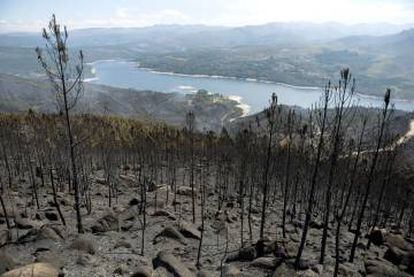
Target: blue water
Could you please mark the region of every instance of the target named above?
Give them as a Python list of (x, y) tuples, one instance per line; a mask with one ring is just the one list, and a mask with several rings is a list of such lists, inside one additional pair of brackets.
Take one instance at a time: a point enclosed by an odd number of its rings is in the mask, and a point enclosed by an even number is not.
[[(277, 93), (279, 103), (289, 105), (295, 105), (307, 108), (319, 101), (322, 92), (321, 88), (302, 87), (298, 87), (281, 84), (259, 82), (252, 80), (247, 80), (215, 77), (199, 76), (189, 76), (173, 74), (158, 73), (146, 69), (138, 68), (136, 63), (121, 61), (99, 61), (92, 64), (94, 73), (97, 77), (90, 82), (116, 87), (165, 92), (194, 93), (199, 89), (203, 89), (215, 93), (219, 93), (226, 96), (239, 96), (242, 103), (249, 106), (248, 114), (259, 112), (268, 105), (270, 97), (273, 92)], [(360, 105), (371, 107), (381, 107), (382, 103), (382, 98), (366, 96), (358, 96), (357, 102)], [(410, 101), (394, 101), (395, 107), (402, 110), (410, 111), (414, 111), (414, 102)]]

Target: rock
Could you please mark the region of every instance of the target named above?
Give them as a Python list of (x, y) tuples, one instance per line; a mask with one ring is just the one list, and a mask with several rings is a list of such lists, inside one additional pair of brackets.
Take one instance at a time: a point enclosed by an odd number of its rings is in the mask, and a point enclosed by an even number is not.
[(297, 276), (302, 277), (319, 277), (319, 275), (317, 273), (310, 269), (307, 269), (307, 270), (300, 272), (297, 273)]
[(115, 245), (114, 248), (118, 248), (122, 247), (126, 248), (130, 249), (128, 248), (132, 248), (132, 245), (128, 242), (124, 240), (122, 240), (118, 241)]
[(407, 267), (407, 269), (406, 271), (412, 275), (414, 275), (414, 250), (412, 250), (405, 254), (402, 260), (401, 264)]
[(160, 209), (153, 212), (155, 213), (151, 214), (153, 215), (151, 216), (158, 217), (160, 216), (165, 217), (171, 220), (176, 220), (176, 216), (172, 213), (168, 211), (163, 209)]
[(129, 206), (132, 206), (139, 205), (141, 201), (136, 198), (132, 198), (129, 202)]
[(14, 221), (17, 228), (22, 229), (29, 229), (34, 228), (35, 224), (35, 223), (26, 218), (23, 218), (19, 216), (17, 217), (16, 217)]
[(148, 201), (147, 202), (147, 207), (152, 208), (163, 209), (165, 206), (165, 201), (161, 199), (154, 200), (156, 199), (152, 199)]
[(275, 250), (274, 253), (275, 257), (282, 259), (286, 259), (287, 257), (287, 252), (285, 248), (281, 246), (277, 245)]
[(156, 270), (159, 267), (163, 267), (174, 276), (177, 277), (194, 277), (195, 275), (180, 261), (172, 255), (172, 254), (165, 251), (160, 251), (157, 255), (153, 260), (153, 266)]
[(324, 270), (323, 269), (323, 265), (319, 264), (316, 264), (316, 265), (312, 267), (312, 270), (318, 274), (320, 275), (322, 274)]
[(272, 276), (273, 277), (291, 277), (295, 276), (296, 273), (294, 269), (286, 264), (284, 263), (282, 263), (275, 271)]
[(118, 219), (115, 215), (111, 213), (108, 213), (101, 218), (91, 227), (92, 233), (101, 233), (111, 231), (118, 231), (119, 229), (119, 223)]
[(399, 268), (394, 265), (390, 263), (387, 263), (387, 261), (375, 260), (367, 260), (365, 264), (367, 277), (374, 277), (378, 276), (387, 277), (410, 277), (410, 275), (399, 270)]
[(97, 183), (102, 185), (106, 185), (107, 184), (107, 180), (105, 178), (95, 177), (96, 184)]
[[(188, 186), (181, 186), (177, 188), (177, 194), (180, 195), (188, 196), (192, 196), (192, 188)], [(194, 187), (194, 192), (195, 196), (197, 193), (197, 191)]]
[(0, 247), (1, 247), (7, 244), (9, 240), (11, 237), (10, 231), (8, 230), (3, 230), (1, 231), (0, 232)]
[(18, 242), (21, 243), (26, 243), (43, 240), (49, 240), (57, 242), (62, 240), (62, 236), (57, 233), (56, 230), (51, 228), (46, 225), (44, 225), (39, 229), (35, 228), (31, 229), (25, 234), (22, 236), (18, 238)]
[(276, 241), (273, 241), (269, 238), (266, 237), (261, 240), (260, 240), (256, 243), (255, 248), (257, 253), (257, 257), (266, 256), (264, 255), (270, 254), (275, 252), (277, 245)]
[(309, 227), (312, 228), (320, 230), (321, 229), (325, 226), (324, 225), (322, 222), (316, 220), (312, 220), (309, 224)]
[(212, 275), (211, 273), (203, 270), (199, 271), (198, 270), (196, 277), (211, 277)]
[(185, 237), (181, 234), (178, 230), (171, 226), (167, 226), (166, 228), (162, 230), (159, 234), (155, 236), (154, 241), (157, 242), (157, 239), (161, 237), (165, 237), (170, 238), (176, 240), (185, 245), (187, 244)]
[(262, 257), (255, 259), (250, 265), (250, 266), (265, 269), (274, 269), (283, 262), (281, 261), (283, 260), (273, 257)]
[(239, 250), (239, 252), (232, 255), (229, 255), (226, 260), (226, 262), (243, 261), (252, 261), (257, 257), (256, 248), (252, 246), (250, 247), (246, 247)]
[(76, 264), (83, 266), (88, 266), (94, 262), (94, 261), (93, 257), (89, 254), (85, 253), (86, 254), (82, 254), (78, 255), (76, 262)]
[(133, 184), (136, 183), (136, 178), (133, 176), (129, 175), (119, 174), (120, 179), (125, 181), (129, 183), (129, 184)]
[(48, 263), (52, 265), (54, 268), (58, 269), (62, 268), (64, 264), (67, 257), (64, 257), (56, 251), (54, 250), (50, 251), (38, 252), (34, 255), (36, 256), (35, 261), (36, 262)]
[(95, 249), (95, 244), (92, 240), (87, 238), (87, 237), (82, 236), (74, 240), (69, 247), (71, 249), (72, 249), (85, 252), (92, 255), (95, 254), (96, 250)]
[(396, 265), (402, 264), (401, 263), (403, 258), (406, 253), (406, 252), (396, 247), (389, 246), (387, 250), (384, 255), (384, 259), (385, 259), (391, 262)]
[(9, 271), (13, 269), (18, 265), (10, 255), (4, 252), (0, 252), (0, 274), (5, 273), (3, 272)]
[(400, 235), (396, 234), (389, 234), (386, 238), (385, 243), (387, 246), (395, 248), (398, 248), (405, 251), (412, 249), (412, 248), (408, 242)]
[(241, 272), (237, 267), (230, 265), (225, 265), (222, 269), (224, 277), (240, 277), (242, 276)]
[(165, 268), (163, 267), (160, 267), (156, 268), (153, 272), (152, 277), (171, 277), (171, 273)]
[[(307, 270), (313, 268), (316, 264), (316, 263), (306, 258), (302, 258), (299, 260), (298, 269), (299, 270)], [(288, 264), (293, 268), (294, 267), (295, 259), (291, 259), (293, 260), (289, 260)]]
[(45, 216), (48, 220), (53, 221), (58, 221), (59, 217), (58, 219), (58, 216), (56, 212), (54, 212), (48, 211), (50, 212), (45, 212)]
[(374, 245), (379, 246), (383, 244), (385, 239), (385, 230), (376, 228), (373, 230), (371, 230), (371, 231), (368, 236), (368, 237)]
[(188, 223), (184, 222), (182, 222), (179, 227), (179, 231), (184, 237), (194, 239), (200, 240), (201, 238), (201, 232), (195, 228), (195, 227)]
[(7, 272), (0, 276), (3, 277), (58, 277), (59, 273), (57, 269), (54, 268), (51, 264), (45, 263), (33, 263)]
[[(118, 218), (118, 223), (121, 223), (121, 225), (125, 225), (125, 221), (130, 221), (130, 222), (134, 221), (139, 213), (137, 206), (129, 206), (129, 207), (120, 212)], [(110, 212), (109, 214), (111, 214)], [(122, 226), (121, 227), (122, 229)]]
[(152, 277), (153, 275), (152, 270), (153, 272), (152, 268), (146, 267), (147, 266), (142, 266), (140, 267), (134, 271), (134, 273), (130, 276), (133, 277)]

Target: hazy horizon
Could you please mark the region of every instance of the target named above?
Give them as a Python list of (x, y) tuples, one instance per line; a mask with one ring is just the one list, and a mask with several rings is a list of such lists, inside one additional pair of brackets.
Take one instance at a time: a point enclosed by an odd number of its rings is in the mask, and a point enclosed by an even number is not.
[(285, 1), (273, 0), (236, 0), (225, 2), (217, 0), (213, 0), (208, 3), (188, 0), (175, 0), (171, 1), (159, 0), (144, 3), (131, 0), (112, 1), (108, 0), (99, 1), (95, 0), (84, 1), (78, 0), (71, 1), (33, 0), (3, 0), (0, 4), (0, 33), (17, 32), (36, 32), (46, 25), (52, 13), (56, 14), (60, 21), (72, 29), (101, 28), (114, 28), (145, 27), (157, 25), (200, 25), (234, 27), (252, 25), (261, 25), (271, 23), (335, 23), (348, 25), (365, 24), (388, 24), (404, 26), (413, 24), (414, 12), (414, 2), (407, 0), (347, 0), (343, 1), (323, 0), (308, 1), (298, 0)]

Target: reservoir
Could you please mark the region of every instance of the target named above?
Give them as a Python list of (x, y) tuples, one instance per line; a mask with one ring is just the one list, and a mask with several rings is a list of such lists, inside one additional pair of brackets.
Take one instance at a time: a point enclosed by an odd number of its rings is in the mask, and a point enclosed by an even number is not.
[[(282, 84), (246, 79), (229, 78), (216, 76), (186, 75), (155, 72), (147, 69), (139, 68), (137, 63), (122, 61), (106, 60), (108, 61), (98, 61), (91, 64), (92, 70), (96, 77), (91, 79), (90, 82), (107, 85), (113, 87), (130, 88), (138, 90), (150, 90), (162, 92), (194, 93), (200, 89), (230, 97), (241, 102), (246, 114), (251, 114), (259, 112), (268, 106), (270, 97), (274, 91), (277, 95), (279, 104), (292, 105), (308, 108), (318, 102), (322, 94), (322, 88), (303, 87), (299, 87)], [(362, 95), (358, 95), (354, 98), (356, 104), (368, 107), (382, 107), (382, 98)], [(393, 102), (396, 108), (407, 111), (414, 111), (414, 101), (409, 101), (397, 100)]]

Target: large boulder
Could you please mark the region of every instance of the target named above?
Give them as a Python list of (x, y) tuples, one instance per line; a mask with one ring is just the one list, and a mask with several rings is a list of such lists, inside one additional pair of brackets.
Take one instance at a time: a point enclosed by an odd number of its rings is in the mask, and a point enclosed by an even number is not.
[(280, 258), (272, 257), (260, 257), (256, 259), (250, 264), (250, 266), (265, 269), (274, 269), (279, 265), (280, 265), (282, 261)]
[(293, 267), (286, 265), (288, 264), (282, 263), (275, 271), (272, 276), (273, 277), (291, 277), (295, 276), (296, 273)]
[(137, 268), (131, 276), (132, 277), (151, 277), (153, 276), (153, 272), (152, 268), (151, 268), (144, 266), (139, 266), (141, 267)]
[(159, 209), (159, 210), (154, 211), (152, 215), (152, 216), (157, 217), (165, 217), (171, 220), (176, 220), (176, 216), (173, 213), (163, 209)]
[(168, 238), (173, 239), (185, 245), (187, 244), (185, 237), (175, 228), (171, 226), (168, 226), (165, 228), (158, 234), (154, 237), (154, 242), (158, 242), (160, 238), (164, 237)]
[(390, 234), (386, 237), (385, 242), (385, 244), (390, 247), (402, 249), (401, 250), (407, 251), (412, 249), (412, 247), (401, 235), (397, 234)]
[(410, 251), (404, 255), (403, 260), (402, 258), (401, 264), (407, 267), (406, 271), (411, 274), (414, 275), (414, 250), (412, 250)]
[(58, 233), (55, 229), (46, 225), (44, 225), (40, 228), (34, 228), (30, 229), (27, 233), (18, 238), (18, 242), (21, 243), (26, 243), (44, 240), (48, 240), (56, 242), (60, 241), (63, 239), (62, 235)]
[(52, 266), (51, 264), (45, 263), (33, 263), (7, 272), (1, 275), (1, 277), (58, 277), (59, 273), (57, 269)]
[(226, 260), (226, 262), (243, 261), (253, 261), (257, 256), (256, 248), (253, 246), (249, 246), (251, 247), (245, 247), (239, 250), (237, 253), (229, 255)]
[(91, 227), (92, 234), (93, 233), (101, 233), (111, 231), (118, 231), (119, 229), (119, 221), (117, 217), (117, 216), (110, 212), (109, 212), (101, 218), (94, 223)]
[(181, 233), (187, 238), (195, 239), (200, 240), (201, 238), (201, 232), (192, 225), (186, 222), (181, 222), (181, 223), (179, 226), (179, 232)]
[(371, 230), (369, 234), (368, 233), (368, 238), (374, 245), (379, 246), (383, 244), (385, 240), (386, 232), (384, 229), (373, 228), (375, 229)]
[(410, 275), (401, 271), (400, 271), (398, 267), (384, 260), (380, 260), (376, 259), (377, 260), (367, 260), (365, 263), (367, 277), (374, 277), (378, 276), (385, 277), (410, 277)]
[(1, 230), (0, 233), (0, 247), (1, 247), (8, 243), (8, 242), (11, 237), (10, 231), (8, 230)]
[(266, 237), (256, 242), (255, 247), (257, 254), (258, 257), (264, 256), (268, 254), (275, 253), (275, 252), (278, 247), (277, 242), (267, 237)]
[[(192, 188), (188, 186), (181, 186), (177, 188), (177, 194), (180, 195), (188, 196), (192, 196)], [(194, 187), (194, 194), (197, 194), (197, 191)]]
[(35, 224), (37, 223), (28, 219), (19, 216), (15, 218), (14, 222), (17, 228), (22, 229), (30, 229), (36, 227), (34, 226), (39, 226), (39, 224)]
[(77, 238), (70, 244), (69, 248), (75, 250), (82, 251), (84, 252), (92, 255), (95, 254), (96, 250), (95, 243), (91, 239), (84, 236), (82, 236)]
[(399, 248), (390, 246), (387, 250), (384, 255), (384, 259), (385, 259), (391, 262), (396, 265), (400, 265), (403, 259), (403, 258), (406, 254), (407, 253)]
[(241, 277), (242, 275), (241, 271), (236, 267), (232, 265), (225, 265), (224, 267), (223, 265), (222, 272), (223, 272), (222, 276), (227, 277)]
[(155, 270), (159, 267), (163, 267), (174, 276), (177, 277), (193, 277), (196, 275), (190, 271), (186, 266), (173, 255), (171, 253), (164, 251), (160, 251), (157, 255), (153, 260), (153, 266)]
[(8, 253), (4, 252), (0, 252), (0, 274), (9, 271), (13, 269), (18, 265), (14, 260)]

